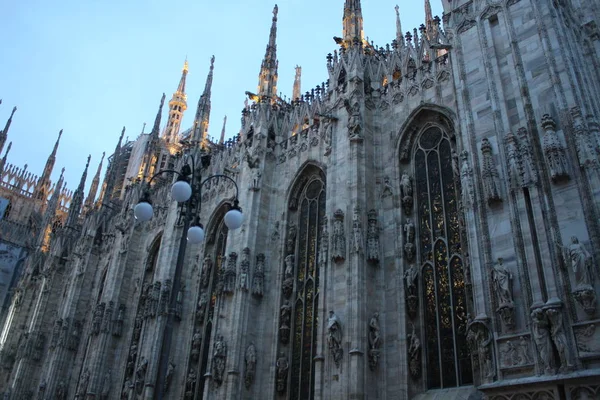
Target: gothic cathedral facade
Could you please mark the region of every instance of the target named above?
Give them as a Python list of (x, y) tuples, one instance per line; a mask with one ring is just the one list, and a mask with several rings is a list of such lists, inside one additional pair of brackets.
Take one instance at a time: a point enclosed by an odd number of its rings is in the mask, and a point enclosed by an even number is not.
[[(11, 245), (12, 254), (24, 254), (21, 278), (15, 283), (0, 336), (0, 390), (7, 399), (267, 399), (280, 400), (456, 398), (519, 399), (591, 399), (600, 397), (600, 310), (597, 306), (600, 268), (600, 13), (595, 0), (443, 0), (444, 19), (433, 17), (426, 0), (426, 22), (418, 29), (404, 33), (397, 13), (397, 36), (390, 45), (379, 47), (365, 41), (360, 0), (345, 0), (342, 36), (334, 38), (339, 48), (327, 57), (327, 81), (302, 94), (298, 68), (292, 102), (277, 96), (277, 5), (256, 93), (247, 93), (240, 134), (231, 140), (212, 140), (207, 136), (214, 60), (191, 128), (180, 133), (180, 121), (186, 109), (186, 62), (178, 89), (169, 102), (168, 122), (160, 134), (164, 94), (153, 130), (131, 142), (118, 142), (101, 186), (99, 167), (86, 200), (83, 193), (88, 167), (74, 193), (49, 180), (58, 141), (41, 178), (0, 160), (0, 196), (11, 202), (0, 225), (3, 246)], [(178, 273), (177, 258), (185, 235), (180, 206), (171, 199), (172, 172), (188, 166), (201, 176), (224, 175), (205, 184), (195, 210), (206, 231), (202, 245), (188, 244)], [(240, 230), (229, 230), (223, 218), (237, 192), (245, 218)], [(149, 192), (155, 214), (148, 223), (135, 220), (133, 208)], [(7, 140), (9, 123), (0, 136), (0, 151)]]

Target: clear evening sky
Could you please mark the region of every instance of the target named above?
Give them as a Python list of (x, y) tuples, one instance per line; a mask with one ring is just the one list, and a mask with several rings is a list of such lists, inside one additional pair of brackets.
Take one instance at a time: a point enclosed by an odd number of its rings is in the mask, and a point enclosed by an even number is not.
[[(200, 94), (203, 90), (211, 56), (216, 56), (209, 136), (219, 137), (224, 115), (228, 115), (227, 138), (239, 132), (245, 90), (256, 91), (260, 66), (268, 39), (275, 0), (169, 1), (149, 0), (45, 0), (11, 1), (2, 1), (0, 32), (0, 99), (0, 130), (14, 106), (18, 107), (8, 136), (13, 145), (7, 161), (40, 175), (60, 129), (64, 130), (52, 179), (56, 180), (62, 167), (66, 168), (65, 176), (69, 188), (74, 190), (78, 183), (88, 154), (92, 155), (90, 176), (94, 174), (103, 151), (111, 155), (123, 126), (127, 128), (126, 136), (132, 141), (141, 133), (143, 122), (147, 123), (146, 133), (151, 129), (163, 91), (167, 103), (176, 89), (186, 55), (190, 69), (187, 81), (188, 108), (182, 124), (182, 130), (191, 126)], [(302, 67), (302, 90), (306, 92), (327, 79), (326, 55), (338, 47), (331, 37), (341, 35), (344, 0), (279, 0), (277, 49), (279, 62), (279, 91), (290, 99), (296, 64)], [(364, 34), (378, 46), (384, 46), (396, 37), (395, 7), (398, 2), (404, 32), (417, 28), (424, 20), (424, 0), (363, 0)], [(432, 0), (433, 14), (442, 15), (441, 1)], [(166, 122), (167, 108), (165, 103), (161, 131)]]

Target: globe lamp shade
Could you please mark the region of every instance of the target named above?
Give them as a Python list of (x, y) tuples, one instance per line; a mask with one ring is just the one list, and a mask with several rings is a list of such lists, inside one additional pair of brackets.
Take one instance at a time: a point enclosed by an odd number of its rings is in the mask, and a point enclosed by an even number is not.
[(235, 230), (240, 228), (243, 222), (243, 215), (241, 211), (237, 209), (234, 208), (227, 212), (224, 217), (224, 221), (226, 226), (231, 230)]
[(188, 231), (187, 238), (189, 242), (193, 244), (197, 244), (201, 243), (204, 239), (205, 234), (204, 229), (200, 226), (193, 226), (188, 229)]
[(134, 215), (137, 220), (144, 222), (148, 221), (152, 218), (153, 214), (153, 209), (151, 204), (147, 202), (144, 201), (139, 203), (134, 207)]
[(171, 194), (174, 200), (178, 202), (187, 202), (190, 198), (192, 193), (192, 189), (188, 182), (183, 180), (179, 180), (172, 186), (171, 190)]

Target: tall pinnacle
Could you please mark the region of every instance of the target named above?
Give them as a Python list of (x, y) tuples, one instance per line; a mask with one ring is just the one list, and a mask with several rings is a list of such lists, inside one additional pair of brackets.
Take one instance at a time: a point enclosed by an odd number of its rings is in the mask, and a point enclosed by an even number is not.
[(224, 117), (223, 125), (219, 142), (219, 143), (221, 146), (224, 142), (225, 138), (226, 126), (227, 120), (227, 116)]
[(93, 207), (99, 185), (101, 170), (103, 165), (103, 161), (105, 156), (105, 152), (103, 152), (100, 163), (99, 163), (97, 171), (92, 181), (88, 195), (86, 199), (84, 208), (84, 212), (88, 213)]
[(434, 30), (435, 25), (434, 20), (432, 14), (432, 10), (430, 2), (430, 0), (425, 0), (425, 17), (426, 33), (429, 40), (431, 40), (435, 34)]
[(35, 199), (46, 201), (47, 197), (50, 187), (50, 179), (56, 159), (56, 155), (57, 151), (63, 131), (62, 129), (61, 129), (52, 151), (52, 152), (48, 158), (43, 172), (36, 186), (35, 191)]
[(7, 149), (4, 155), (0, 161), (0, 174), (2, 173), (6, 164), (7, 157), (12, 147), (12, 142), (9, 142), (9, 144), (7, 147)]
[(296, 100), (300, 98), (302, 96), (301, 87), (301, 79), (302, 69), (300, 66), (296, 66), (295, 69), (295, 76), (293, 88), (292, 100)]
[(277, 34), (277, 25), (278, 7), (276, 4), (273, 10), (272, 24), (270, 32), (269, 40), (264, 58), (261, 65), (261, 70), (259, 76), (258, 91), (258, 95), (262, 97), (270, 97), (273, 101), (277, 96), (278, 65), (277, 56), (276, 38)]
[(154, 126), (151, 133), (151, 137), (153, 138), (157, 138), (159, 133), (161, 118), (162, 110), (164, 105), (165, 97), (166, 97), (164, 92), (162, 95), (160, 104), (159, 109), (156, 116)]
[(122, 142), (125, 132), (126, 128), (123, 127), (119, 140), (116, 146), (111, 164), (107, 170), (105, 176), (100, 196), (101, 204), (106, 205), (112, 200), (112, 196), (116, 182), (117, 174), (117, 169), (119, 161)]
[(186, 83), (186, 79), (189, 69), (188, 63), (186, 58), (182, 71), (182, 75), (177, 90), (173, 95), (169, 103), (169, 115), (166, 127), (163, 133), (163, 138), (169, 143), (177, 142), (180, 129), (180, 125), (183, 118), (183, 115), (187, 108), (187, 96), (185, 92)]
[(210, 117), (211, 105), (211, 91), (213, 79), (215, 57), (212, 55), (209, 72), (207, 77), (204, 91), (199, 99), (193, 127), (193, 131), (191, 137), (192, 142), (196, 143), (200, 143), (201, 147), (205, 148), (207, 145), (207, 135)]
[(90, 154), (87, 159), (87, 162), (79, 184), (79, 185), (73, 195), (68, 213), (66, 224), (67, 227), (74, 227), (77, 223), (81, 210), (84, 198), (84, 189), (91, 157)]
[(396, 16), (396, 40), (398, 44), (398, 46), (403, 47), (405, 46), (404, 38), (404, 34), (402, 28), (399, 10), (399, 6), (397, 5), (395, 6)]
[(347, 46), (350, 46), (356, 37), (362, 43), (364, 39), (363, 20), (360, 0), (346, 0), (344, 10), (343, 23), (344, 37), (343, 39)]
[[(12, 123), (12, 119), (18, 107), (14, 107), (12, 111), (10, 116), (7, 121), (5, 127), (1, 132), (0, 130), (0, 153), (3, 149), (3, 148), (8, 136), (8, 132), (11, 124)], [(1, 100), (0, 103), (1, 105)]]
[(59, 201), (60, 195), (63, 187), (64, 177), (65, 168), (63, 167), (59, 178), (55, 186), (52, 194), (45, 210), (41, 226), (36, 242), (37, 246), (41, 248), (43, 251), (47, 251), (49, 243), (48, 244), (49, 238), (46, 234), (47, 228), (51, 222), (55, 215)]

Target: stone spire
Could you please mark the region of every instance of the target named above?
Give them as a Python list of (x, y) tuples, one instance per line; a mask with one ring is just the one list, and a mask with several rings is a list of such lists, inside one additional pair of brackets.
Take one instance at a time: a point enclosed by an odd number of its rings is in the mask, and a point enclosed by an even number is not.
[(347, 46), (350, 46), (356, 37), (362, 44), (364, 39), (363, 22), (362, 12), (360, 0), (346, 0), (344, 8), (343, 25), (344, 36), (343, 39)]
[(156, 116), (154, 125), (152, 130), (150, 134), (152, 139), (157, 138), (158, 138), (160, 127), (162, 111), (164, 105), (165, 97), (166, 97), (164, 92), (162, 95), (160, 104), (159, 109)]
[(431, 40), (435, 35), (435, 30), (437, 26), (433, 18), (431, 5), (430, 0), (425, 0), (425, 15), (426, 35), (429, 40)]
[(12, 142), (9, 142), (9, 144), (6, 151), (4, 155), (0, 161), (0, 174), (2, 173), (6, 164), (7, 157), (12, 147)]
[(80, 181), (79, 185), (74, 193), (71, 201), (65, 226), (70, 227), (75, 227), (78, 221), (81, 210), (83, 204), (84, 196), (84, 189), (91, 157), (89, 154), (85, 168)]
[(211, 91), (213, 79), (215, 57), (211, 56), (211, 63), (204, 90), (199, 100), (195, 117), (191, 139), (193, 143), (200, 143), (201, 147), (205, 148), (207, 145), (207, 135), (209, 123), (211, 107)]
[(395, 6), (396, 16), (396, 40), (398, 44), (398, 46), (403, 47), (405, 46), (404, 38), (404, 34), (402, 28), (399, 10), (399, 6), (397, 5)]
[(118, 142), (116, 146), (111, 164), (108, 168), (106, 172), (104, 181), (100, 196), (101, 202), (102, 205), (106, 205), (110, 202), (116, 181), (117, 175), (117, 169), (121, 148), (122, 140), (124, 136), (126, 128), (124, 126)]
[(167, 124), (163, 133), (163, 138), (169, 143), (176, 143), (177, 141), (180, 129), (180, 125), (183, 118), (183, 115), (187, 108), (187, 96), (185, 92), (186, 80), (189, 68), (188, 63), (186, 58), (182, 71), (182, 75), (176, 93), (175, 91), (169, 105), (169, 116)]
[(278, 66), (276, 41), (277, 29), (277, 23), (278, 7), (276, 4), (273, 10), (273, 16), (268, 45), (267, 46), (265, 56), (262, 62), (259, 76), (258, 91), (259, 97), (267, 97), (274, 101), (277, 96)]
[(3, 148), (8, 136), (8, 132), (11, 124), (12, 123), (12, 119), (18, 107), (14, 107), (12, 111), (10, 116), (7, 121), (5, 127), (1, 132), (0, 130), (0, 153), (2, 152)]
[(45, 210), (41, 226), (41, 230), (39, 233), (36, 243), (39, 249), (41, 247), (43, 251), (47, 251), (48, 241), (49, 239), (46, 234), (49, 226), (56, 213), (59, 202), (60, 195), (63, 187), (63, 184), (65, 168), (62, 168), (60, 176), (57, 182), (54, 187), (52, 195)]
[(34, 192), (34, 196), (37, 200), (41, 200), (46, 201), (50, 187), (50, 179), (56, 159), (56, 155), (57, 151), (63, 131), (61, 128), (58, 136), (51, 154), (48, 158), (42, 175), (38, 181)]
[(302, 96), (301, 85), (301, 79), (302, 69), (300, 66), (296, 66), (295, 69), (295, 77), (294, 81), (293, 90), (292, 100), (294, 100), (298, 99)]
[(220, 145), (224, 144), (226, 128), (227, 118), (227, 116), (224, 117), (223, 125), (219, 142)]
[(87, 213), (93, 209), (96, 196), (99, 185), (101, 170), (103, 165), (103, 161), (105, 156), (105, 152), (103, 152), (100, 163), (99, 163), (97, 171), (92, 181), (88, 195), (85, 201), (84, 212)]

